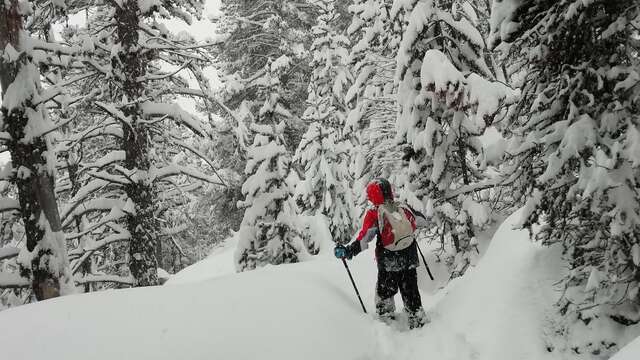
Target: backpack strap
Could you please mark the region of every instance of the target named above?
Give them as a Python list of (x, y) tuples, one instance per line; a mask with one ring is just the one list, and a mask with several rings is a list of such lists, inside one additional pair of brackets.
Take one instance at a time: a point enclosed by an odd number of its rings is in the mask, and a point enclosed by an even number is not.
[(380, 235), (380, 237), (383, 232), (384, 222), (384, 212), (386, 211), (383, 206), (384, 205), (380, 205), (377, 209), (378, 221), (378, 230)]

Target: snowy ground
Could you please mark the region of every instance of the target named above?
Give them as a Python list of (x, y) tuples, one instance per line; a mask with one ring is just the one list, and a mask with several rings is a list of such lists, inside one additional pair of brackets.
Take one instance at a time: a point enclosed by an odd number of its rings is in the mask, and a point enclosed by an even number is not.
[[(168, 286), (71, 296), (0, 312), (0, 323), (12, 330), (0, 336), (0, 353), (3, 359), (63, 359), (68, 360), (161, 359), (346, 359), (369, 360), (385, 359), (480, 360), (529, 360), (562, 359), (560, 355), (545, 351), (544, 328), (557, 294), (550, 290), (561, 270), (558, 249), (540, 247), (528, 241), (526, 232), (510, 230), (517, 217), (510, 217), (498, 230), (478, 266), (439, 292), (422, 271), (420, 287), (432, 322), (423, 329), (405, 332), (395, 330), (362, 313), (341, 263), (326, 255), (306, 263), (268, 268), (248, 273), (232, 274), (233, 243), (223, 246), (210, 258), (187, 269), (170, 280)], [(373, 311), (373, 289), (375, 282), (375, 266), (371, 252), (366, 252), (350, 263), (368, 310)], [(636, 341), (635, 350), (614, 360), (637, 359), (640, 346)], [(433, 265), (437, 277), (441, 272)]]

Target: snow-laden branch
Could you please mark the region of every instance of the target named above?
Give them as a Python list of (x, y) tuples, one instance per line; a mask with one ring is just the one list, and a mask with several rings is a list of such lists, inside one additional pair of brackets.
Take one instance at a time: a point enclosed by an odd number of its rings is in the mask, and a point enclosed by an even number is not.
[(130, 240), (131, 236), (129, 232), (123, 229), (119, 229), (122, 231), (115, 234), (110, 235), (101, 240), (94, 242), (88, 246), (84, 248), (76, 249), (69, 253), (69, 257), (72, 261), (71, 260), (71, 265), (72, 273), (75, 274), (81, 267), (84, 262), (89, 259), (94, 252), (99, 250), (109, 245)]
[(117, 221), (127, 215), (120, 207), (114, 207), (108, 215), (104, 216), (98, 221), (92, 224), (85, 230), (78, 233), (73, 233), (66, 236), (67, 240), (71, 240), (76, 239), (88, 234), (102, 226), (108, 223)]
[(63, 226), (68, 226), (73, 220), (73, 216), (82, 216), (87, 213), (99, 211), (101, 212), (110, 211), (115, 208), (123, 209), (126, 204), (122, 199), (99, 198), (84, 202), (78, 202), (73, 204), (68, 208), (64, 209), (62, 216), (63, 222)]
[(133, 277), (129, 276), (125, 277), (114, 275), (96, 275), (89, 274), (82, 276), (74, 276), (74, 280), (78, 285), (82, 285), (92, 283), (115, 283), (124, 285), (128, 285), (132, 286), (134, 282)]
[(71, 205), (63, 209), (61, 212), (62, 218), (66, 217), (70, 213), (88, 197), (95, 193), (97, 191), (109, 185), (110, 183), (104, 180), (99, 179), (95, 179), (80, 188), (75, 195), (69, 202)]
[(151, 175), (160, 180), (172, 176), (180, 175), (184, 175), (207, 182), (213, 184), (224, 186), (226, 185), (217, 181), (215, 177), (208, 175), (192, 168), (176, 164), (172, 164), (155, 170)]
[(227, 186), (225, 182), (219, 174), (215, 166), (207, 156), (199, 151), (193, 147), (185, 143), (180, 141), (181, 142), (175, 142), (176, 145), (192, 153), (197, 156), (202, 160), (206, 162), (220, 181), (222, 185), (226, 187)]
[(100, 169), (108, 165), (119, 162), (124, 161), (126, 157), (126, 154), (124, 150), (116, 150), (110, 152), (101, 158), (92, 163), (86, 165), (85, 168), (95, 168)]
[(140, 105), (144, 116), (148, 117), (160, 117), (167, 116), (180, 123), (186, 126), (195, 133), (201, 136), (207, 136), (206, 132), (203, 128), (200, 120), (182, 109), (178, 104), (174, 104), (147, 102), (142, 102)]
[(0, 212), (14, 211), (20, 209), (20, 204), (18, 200), (16, 199), (9, 198), (3, 197), (4, 198), (0, 198)]
[(96, 100), (95, 105), (97, 106), (103, 110), (114, 118), (129, 126), (130, 126), (131, 122), (130, 118), (125, 115), (122, 111), (115, 107), (115, 105), (111, 104), (104, 103)]
[(119, 176), (107, 173), (108, 172), (101, 171), (99, 172), (90, 172), (89, 175), (97, 179), (101, 179), (109, 182), (118, 184), (123, 185), (127, 185), (131, 183), (131, 181), (125, 177), (123, 176)]
[(5, 247), (0, 248), (0, 261), (16, 257), (19, 253), (20, 251), (17, 247), (7, 246)]
[(101, 136), (113, 136), (117, 138), (122, 138), (123, 136), (122, 128), (117, 124), (113, 122), (109, 122), (105, 124), (99, 124), (87, 129), (81, 133), (72, 135), (67, 141), (71, 142), (73, 144), (96, 137)]
[(444, 198), (446, 201), (454, 199), (459, 196), (469, 194), (478, 191), (496, 187), (501, 185), (505, 178), (499, 177), (480, 182), (459, 187), (459, 188), (446, 192)]
[(191, 96), (201, 98), (209, 101), (213, 103), (221, 108), (239, 124), (242, 123), (242, 119), (232, 110), (221, 100), (211, 94), (207, 94), (201, 90), (188, 88), (175, 88), (171, 90), (174, 94), (179, 95)]
[(65, 55), (73, 57), (80, 53), (83, 50), (77, 46), (73, 46), (63, 45), (59, 43), (55, 43), (47, 41), (32, 37), (28, 37), (23, 40), (26, 49), (31, 50), (40, 50), (52, 53)]
[(144, 82), (152, 80), (154, 81), (161, 80), (171, 77), (172, 77), (189, 66), (192, 62), (189, 60), (175, 70), (171, 72), (159, 74), (156, 74), (141, 76), (136, 79), (137, 82)]
[(0, 272), (0, 289), (12, 289), (25, 288), (30, 286), (30, 282), (29, 279), (23, 278), (19, 274), (15, 273), (8, 273)]

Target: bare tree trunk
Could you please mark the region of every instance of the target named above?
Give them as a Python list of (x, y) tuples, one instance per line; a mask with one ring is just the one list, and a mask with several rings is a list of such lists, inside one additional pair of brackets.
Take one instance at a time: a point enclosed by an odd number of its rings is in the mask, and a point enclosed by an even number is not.
[[(122, 148), (126, 153), (125, 164), (126, 169), (136, 171), (142, 174), (147, 174), (151, 167), (151, 162), (149, 158), (150, 137), (142, 121), (139, 100), (143, 95), (143, 85), (136, 80), (145, 74), (146, 62), (145, 57), (139, 46), (139, 22), (142, 17), (137, 1), (131, 0), (126, 0), (116, 9), (115, 18), (117, 25), (116, 33), (122, 48), (118, 56), (122, 67), (120, 75), (125, 96), (129, 104), (122, 108), (123, 113), (132, 120), (129, 126), (123, 124), (123, 137)], [(128, 229), (131, 234), (130, 247), (130, 270), (134, 280), (134, 286), (149, 286), (158, 285), (156, 247), (159, 237), (159, 224), (154, 215), (156, 206), (155, 200), (156, 196), (153, 185), (143, 176), (125, 187), (126, 193), (134, 204), (136, 213), (127, 216)]]
[[(36, 108), (28, 98), (24, 103), (12, 109), (1, 108), (4, 119), (3, 129), (12, 137), (6, 144), (11, 154), (13, 166), (19, 173), (14, 175), (13, 180), (17, 187), (20, 205), (20, 213), (24, 223), (27, 241), (27, 249), (32, 253), (45, 239), (46, 231), (39, 224), (42, 214), (48, 222), (52, 233), (61, 232), (61, 222), (56, 201), (53, 175), (48, 172), (45, 155), (48, 150), (46, 140), (41, 136), (25, 142), (25, 128), (29, 120), (27, 109), (37, 112)], [(63, 242), (57, 246), (45, 246), (39, 249), (32, 259), (31, 268), (25, 270), (31, 277), (34, 294), (38, 300), (42, 300), (59, 296), (62, 272), (68, 271), (68, 262), (65, 254), (57, 254), (56, 251), (66, 251), (65, 243), (58, 238), (50, 240)], [(0, 47), (4, 50), (8, 44), (20, 50), (19, 35), (23, 26), (21, 16), (18, 11), (18, 0), (9, 0), (0, 5)], [(10, 85), (15, 81), (20, 71), (31, 71), (38, 69), (22, 54), (20, 59), (8, 63), (0, 60), (0, 80), (4, 97)], [(60, 270), (57, 274), (49, 265), (50, 261), (62, 261)], [(34, 85), (39, 88), (39, 82)], [(27, 68), (32, 65), (33, 69)]]

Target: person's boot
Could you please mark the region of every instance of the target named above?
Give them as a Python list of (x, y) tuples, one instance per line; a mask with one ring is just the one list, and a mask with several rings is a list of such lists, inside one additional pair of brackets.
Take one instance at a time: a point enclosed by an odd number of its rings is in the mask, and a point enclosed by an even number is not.
[(381, 299), (376, 295), (376, 310), (379, 320), (389, 325), (395, 318), (395, 303), (393, 297), (385, 299)]
[(413, 312), (407, 311), (408, 315), (408, 323), (409, 329), (414, 329), (423, 327), (428, 321), (428, 320), (424, 311), (423, 308), (419, 308), (417, 311)]

